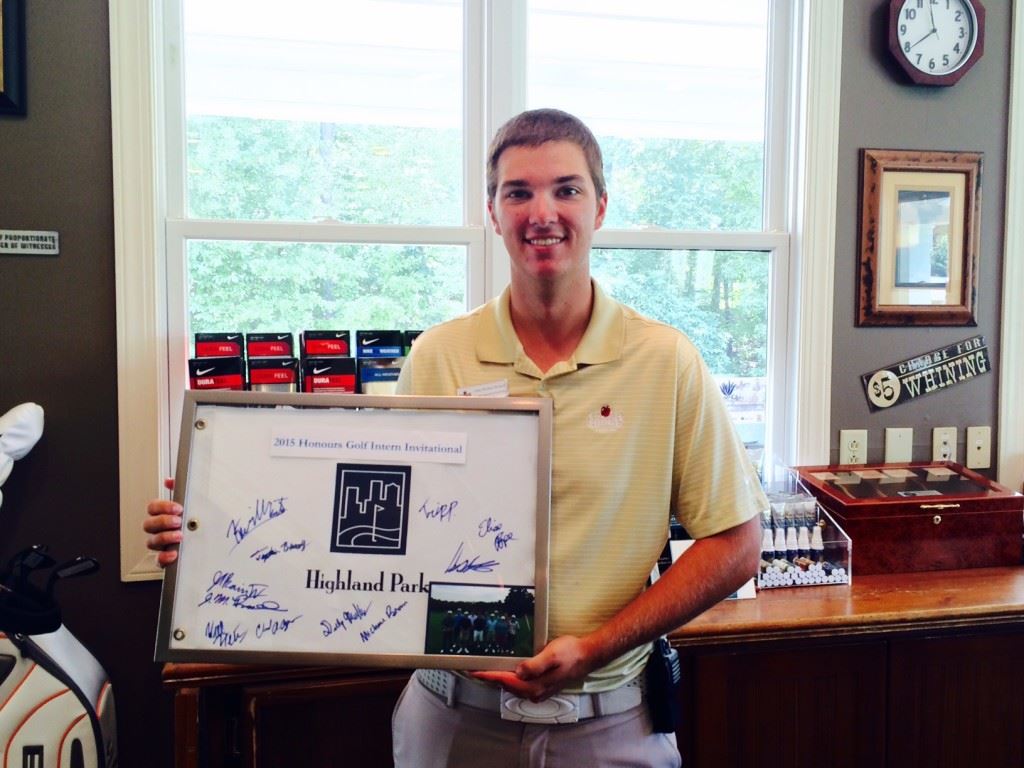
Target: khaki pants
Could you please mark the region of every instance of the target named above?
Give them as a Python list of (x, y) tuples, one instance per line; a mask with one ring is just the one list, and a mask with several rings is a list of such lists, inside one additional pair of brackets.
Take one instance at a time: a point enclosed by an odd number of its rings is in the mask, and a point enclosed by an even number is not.
[(447, 707), (442, 700), (422, 686), (414, 675), (399, 699), (392, 721), (395, 767), (400, 768), (605, 768), (620, 767), (679, 768), (681, 761), (673, 734), (652, 733), (646, 705), (618, 714), (589, 719), (576, 724), (554, 725), (530, 725), (502, 720), (497, 714), (466, 706)]

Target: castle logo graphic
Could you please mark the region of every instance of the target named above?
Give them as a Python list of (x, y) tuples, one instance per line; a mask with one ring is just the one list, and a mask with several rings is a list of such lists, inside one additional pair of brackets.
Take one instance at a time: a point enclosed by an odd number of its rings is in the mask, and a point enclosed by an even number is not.
[(411, 467), (388, 465), (338, 464), (337, 469), (331, 548), (333, 552), (405, 555), (411, 476)]

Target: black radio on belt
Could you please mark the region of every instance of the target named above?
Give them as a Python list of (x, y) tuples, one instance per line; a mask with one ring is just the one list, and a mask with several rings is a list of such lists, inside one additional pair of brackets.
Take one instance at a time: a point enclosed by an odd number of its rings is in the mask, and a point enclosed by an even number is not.
[(653, 642), (653, 650), (646, 667), (646, 695), (654, 733), (674, 733), (681, 720), (681, 711), (678, 693), (681, 676), (681, 666), (678, 653), (669, 643), (666, 637), (662, 637)]

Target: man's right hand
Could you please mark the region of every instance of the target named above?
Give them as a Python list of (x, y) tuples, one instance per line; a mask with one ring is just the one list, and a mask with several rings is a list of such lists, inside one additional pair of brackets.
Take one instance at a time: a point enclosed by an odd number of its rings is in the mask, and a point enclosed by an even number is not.
[[(182, 507), (172, 500), (154, 499), (146, 507), (147, 516), (143, 523), (143, 530), (150, 535), (146, 541), (147, 548), (157, 552), (157, 562), (162, 568), (172, 564), (177, 558), (177, 546), (181, 540)], [(164, 486), (173, 491), (174, 480), (169, 478), (164, 481)]]

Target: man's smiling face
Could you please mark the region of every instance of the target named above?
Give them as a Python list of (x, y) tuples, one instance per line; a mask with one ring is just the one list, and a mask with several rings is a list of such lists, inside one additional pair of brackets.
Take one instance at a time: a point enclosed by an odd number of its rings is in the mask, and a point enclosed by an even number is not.
[(589, 277), (589, 252), (594, 231), (602, 225), (607, 203), (607, 195), (598, 197), (582, 148), (570, 141), (549, 141), (536, 146), (511, 146), (501, 154), (497, 163), (497, 190), (488, 207), (495, 230), (502, 237), (510, 257), (514, 278), (517, 273), (524, 277), (555, 280), (563, 276)]

